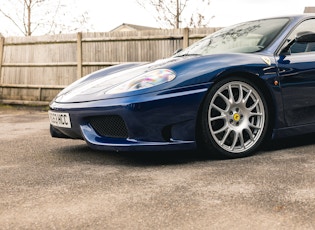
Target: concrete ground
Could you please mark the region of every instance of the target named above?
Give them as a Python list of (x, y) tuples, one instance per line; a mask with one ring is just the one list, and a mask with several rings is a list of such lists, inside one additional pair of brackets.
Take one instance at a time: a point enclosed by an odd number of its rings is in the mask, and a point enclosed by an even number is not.
[(272, 148), (261, 152), (251, 157), (233, 160), (220, 160), (203, 156), (193, 151), (187, 152), (170, 152), (120, 153), (96, 151), (89, 149), (83, 141), (50, 138), (47, 112), (27, 109), (20, 110), (1, 107), (0, 112), (0, 229), (309, 229), (315, 229), (315, 135), (311, 135), (274, 142)]

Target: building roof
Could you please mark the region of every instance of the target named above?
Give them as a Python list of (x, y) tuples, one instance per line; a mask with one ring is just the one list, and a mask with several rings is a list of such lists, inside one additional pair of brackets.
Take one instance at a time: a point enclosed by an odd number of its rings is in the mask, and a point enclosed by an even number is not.
[(124, 23), (110, 31), (111, 32), (119, 32), (130, 31), (134, 31), (151, 30), (155, 30), (159, 28), (151, 27), (143, 26), (130, 24)]
[(305, 13), (315, 13), (315, 7), (305, 7), (304, 12)]

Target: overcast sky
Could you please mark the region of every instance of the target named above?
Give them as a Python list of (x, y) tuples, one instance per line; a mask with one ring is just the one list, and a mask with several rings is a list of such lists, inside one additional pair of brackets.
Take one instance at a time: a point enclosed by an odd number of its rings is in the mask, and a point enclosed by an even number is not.
[[(267, 17), (303, 13), (305, 6), (315, 6), (315, 0), (211, 0), (210, 7), (205, 7), (199, 3), (202, 0), (190, 0), (189, 3), (193, 3), (199, 8), (199, 12), (208, 18), (214, 17), (210, 20), (209, 27), (223, 27), (249, 20)], [(134, 0), (60, 0), (71, 12), (66, 15), (72, 20), (78, 17), (74, 15), (82, 15), (85, 10), (88, 14), (90, 19), (87, 28), (92, 32), (107, 32), (119, 26), (124, 23), (160, 28), (164, 26), (155, 21), (151, 11), (145, 9)], [(2, 25), (0, 32), (6, 36), (21, 35), (15, 26), (1, 14), (0, 21)], [(189, 20), (192, 11), (196, 11), (196, 9), (186, 8), (185, 11), (188, 16), (186, 20), (182, 18), (183, 22)], [(38, 29), (34, 35), (42, 35), (44, 32)], [(4, 3), (13, 3), (7, 0), (3, 0), (1, 7), (5, 5)], [(15, 12), (16, 8), (11, 4), (12, 8), (10, 12)]]
[[(211, 21), (209, 26), (216, 26), (221, 27), (231, 25), (240, 22), (253, 19), (257, 19), (265, 17), (276, 16), (290, 14), (296, 14), (303, 13), (305, 6), (315, 6), (315, 0), (211, 0), (211, 9), (208, 15), (215, 16)], [(125, 23), (156, 27), (161, 27), (154, 19), (147, 10), (144, 9), (136, 3), (136, 0), (85, 0), (81, 1), (82, 7), (89, 12), (91, 22), (94, 26), (95, 31), (108, 31), (124, 23)]]

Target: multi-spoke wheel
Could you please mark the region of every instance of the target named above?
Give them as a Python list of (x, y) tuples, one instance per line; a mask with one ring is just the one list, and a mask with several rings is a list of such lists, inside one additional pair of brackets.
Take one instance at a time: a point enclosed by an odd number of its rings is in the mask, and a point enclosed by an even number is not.
[(214, 147), (220, 153), (229, 157), (241, 157), (250, 155), (259, 147), (267, 131), (268, 117), (267, 105), (263, 95), (258, 88), (254, 84), (247, 80), (242, 78), (234, 78), (218, 82), (210, 91), (205, 101), (202, 117), (202, 124), (205, 143), (210, 147)]

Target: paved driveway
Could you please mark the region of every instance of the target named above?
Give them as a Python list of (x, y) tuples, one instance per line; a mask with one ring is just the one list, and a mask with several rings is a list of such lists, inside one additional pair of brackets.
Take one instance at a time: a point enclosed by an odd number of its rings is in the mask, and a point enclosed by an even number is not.
[(83, 141), (75, 140), (52, 139), (49, 134), (47, 113), (33, 110), (16, 110), (0, 109), (0, 145), (1, 149), (0, 162), (0, 229), (315, 229), (315, 135), (277, 141), (272, 149), (263, 151), (252, 157), (233, 160), (219, 160), (199, 155), (194, 152), (120, 153), (95, 151), (88, 148)]

